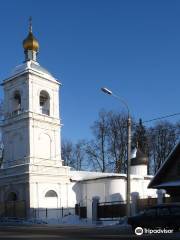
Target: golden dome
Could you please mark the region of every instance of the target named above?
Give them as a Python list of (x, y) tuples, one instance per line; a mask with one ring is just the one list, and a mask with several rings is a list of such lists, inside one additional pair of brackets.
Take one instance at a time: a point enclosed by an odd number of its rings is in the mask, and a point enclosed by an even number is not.
[(39, 48), (39, 44), (35, 37), (34, 37), (32, 32), (29, 32), (28, 36), (27, 37), (23, 42), (23, 46), (25, 50), (32, 50), (37, 52)]
[(34, 36), (32, 32), (32, 18), (30, 18), (29, 21), (29, 33), (26, 39), (24, 39), (23, 44), (24, 49), (25, 51), (30, 50), (36, 51), (37, 52), (39, 48), (39, 44), (35, 37)]

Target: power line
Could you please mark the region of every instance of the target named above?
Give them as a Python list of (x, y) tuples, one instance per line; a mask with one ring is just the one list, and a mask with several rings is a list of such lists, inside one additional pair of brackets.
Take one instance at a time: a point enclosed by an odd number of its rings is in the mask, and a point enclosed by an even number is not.
[[(180, 135), (180, 131), (178, 131), (173, 133), (172, 133), (167, 136), (170, 137), (176, 137), (176, 135), (178, 139)], [(146, 133), (146, 136), (152, 136), (152, 131), (153, 133), (159, 131), (156, 129), (152, 129), (151, 133)]]
[(180, 115), (180, 111), (179, 113), (175, 113), (173, 114), (167, 115), (160, 117), (149, 120), (146, 120), (141, 123), (144, 123), (150, 122), (154, 121), (166, 118), (175, 116)]

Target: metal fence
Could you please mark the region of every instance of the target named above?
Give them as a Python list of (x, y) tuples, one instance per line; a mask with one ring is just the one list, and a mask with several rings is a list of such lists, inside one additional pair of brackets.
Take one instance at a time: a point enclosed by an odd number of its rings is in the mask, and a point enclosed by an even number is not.
[[(87, 207), (83, 206), (80, 206), (80, 204), (76, 204), (74, 208), (63, 208), (65, 207), (57, 208), (43, 208), (31, 209), (31, 216), (29, 217), (36, 219), (61, 219), (67, 216), (73, 215), (77, 215), (81, 218), (87, 218)], [(124, 201), (115, 201), (113, 202), (99, 202), (97, 205), (97, 217), (99, 220), (104, 219), (115, 220), (122, 217), (126, 216), (126, 202)], [(27, 214), (25, 201), (9, 201), (4, 203), (0, 203), (0, 217), (2, 218), (6, 217), (11, 218), (26, 218)], [(158, 203), (157, 198), (147, 198), (143, 199), (137, 199), (136, 206), (136, 211), (137, 213), (145, 209), (146, 208), (156, 205)], [(175, 200), (169, 197), (164, 199), (164, 202), (171, 202)]]
[(166, 203), (180, 202), (180, 197), (164, 197), (163, 202)]
[(75, 214), (79, 216), (81, 218), (87, 218), (87, 207), (83, 206), (80, 206), (80, 204), (76, 204), (75, 207)]
[(66, 208), (62, 207), (60, 208), (43, 208), (33, 209), (32, 214), (32, 216), (30, 217), (37, 219), (61, 219), (67, 216), (74, 215), (75, 215), (75, 208)]
[[(31, 209), (31, 216), (29, 216), (30, 218), (39, 219), (61, 219), (67, 216), (74, 215), (75, 215), (75, 208), (66, 208), (62, 207), (60, 208), (43, 208)], [(27, 215), (26, 204), (25, 206), (25, 201), (8, 201), (10, 202), (0, 203), (0, 218), (8, 218), (25, 219)]]
[[(126, 201), (115, 201), (113, 202), (102, 202), (98, 203), (97, 210), (97, 214), (98, 220), (116, 220), (126, 216), (126, 205), (127, 207)], [(153, 206), (157, 204), (157, 198), (146, 198), (142, 199), (137, 199), (136, 206), (135, 205), (137, 213), (145, 209), (146, 208)], [(132, 203), (131, 201), (131, 205), (132, 207)]]
[(145, 209), (149, 207), (155, 206), (158, 202), (157, 198), (146, 198), (142, 199), (138, 199), (137, 202), (137, 212), (143, 211)]
[(113, 202), (104, 202), (98, 203), (97, 211), (98, 219), (107, 219), (107, 218), (112, 220), (115, 219), (120, 218), (126, 215), (126, 202), (122, 201), (115, 201)]

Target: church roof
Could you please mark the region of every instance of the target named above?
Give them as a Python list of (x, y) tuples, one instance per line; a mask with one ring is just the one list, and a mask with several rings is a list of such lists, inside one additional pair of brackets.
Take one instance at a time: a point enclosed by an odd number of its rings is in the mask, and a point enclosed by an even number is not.
[(9, 78), (7, 80), (10, 78), (20, 75), (26, 72), (31, 71), (45, 78), (52, 79), (50, 80), (55, 80), (57, 81), (50, 72), (41, 66), (38, 62), (32, 60), (28, 60), (30, 61), (27, 61), (22, 64), (15, 67), (11, 73)]
[[(106, 179), (126, 179), (127, 174), (115, 173), (104, 173), (100, 172), (82, 171), (75, 171), (71, 170), (70, 172), (70, 176), (72, 181), (87, 181), (91, 180)], [(144, 176), (135, 175), (131, 174), (131, 178), (134, 179), (150, 179), (153, 177), (149, 175), (148, 175), (144, 177)]]
[(126, 174), (109, 173), (96, 172), (84, 171), (73, 171), (69, 172), (71, 173), (71, 178), (73, 181), (77, 181), (92, 180), (104, 178), (111, 177), (119, 177), (126, 178)]
[(24, 71), (28, 69), (30, 69), (44, 73), (49, 75), (52, 76), (52, 74), (50, 73), (38, 63), (34, 61), (28, 61), (24, 63), (15, 67), (13, 70), (11, 75), (13, 75), (13, 76)]

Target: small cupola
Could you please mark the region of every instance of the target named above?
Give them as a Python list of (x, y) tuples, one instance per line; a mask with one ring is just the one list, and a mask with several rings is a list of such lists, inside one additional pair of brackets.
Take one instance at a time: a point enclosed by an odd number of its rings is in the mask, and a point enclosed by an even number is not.
[(29, 31), (28, 36), (24, 39), (23, 44), (24, 51), (25, 55), (25, 61), (33, 60), (36, 61), (37, 54), (39, 50), (39, 44), (37, 40), (34, 36), (32, 30), (32, 19), (30, 16), (29, 23)]
[(135, 148), (132, 153), (131, 164), (131, 174), (145, 176), (143, 175), (147, 175), (147, 168), (148, 162), (148, 158), (139, 148)]

